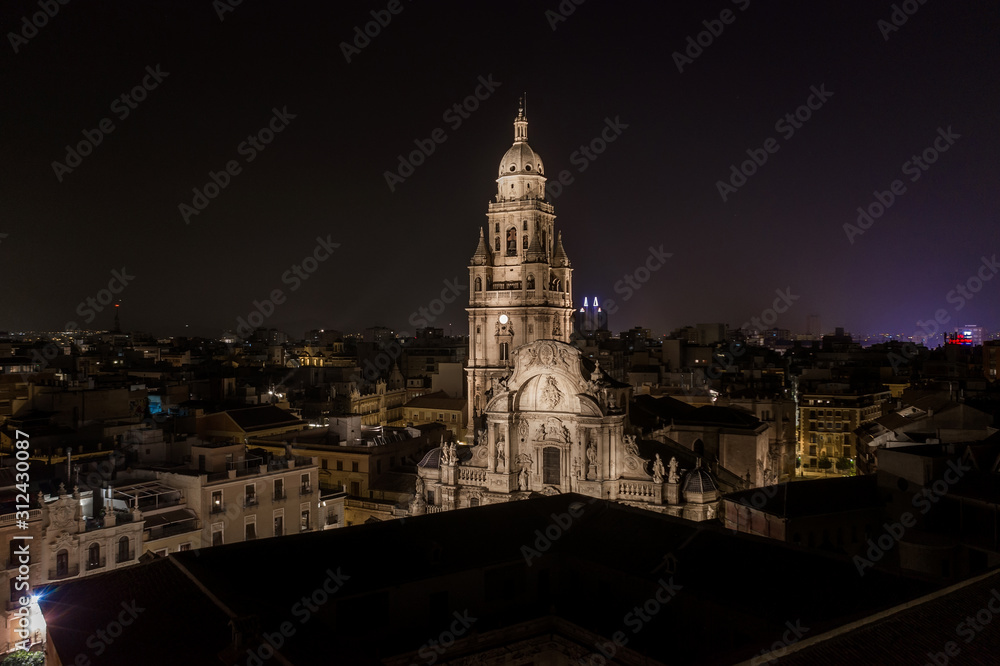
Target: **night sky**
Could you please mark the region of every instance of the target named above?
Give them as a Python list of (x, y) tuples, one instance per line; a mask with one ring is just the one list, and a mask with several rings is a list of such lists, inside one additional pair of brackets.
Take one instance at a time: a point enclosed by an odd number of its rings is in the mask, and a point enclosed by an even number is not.
[[(776, 325), (804, 332), (807, 314), (820, 314), (823, 328), (908, 333), (941, 309), (948, 326), (974, 323), (1000, 329), (1000, 279), (977, 283), (1000, 269), (981, 261), (1000, 253), (1000, 133), (997, 129), (1000, 8), (995, 2), (904, 1), (891, 31), (892, 2), (716, 2), (574, 3), (544, 3), (244, 1), (227, 12), (225, 1), (70, 2), (59, 9), (40, 29), (25, 29), (21, 19), (41, 11), (37, 2), (3, 2), (0, 210), (0, 330), (112, 327), (110, 311), (91, 314), (87, 305), (124, 266), (128, 284), (120, 292), (123, 328), (162, 335), (221, 335), (278, 288), (284, 298), (265, 323), (298, 337), (312, 327), (353, 331), (377, 324), (413, 331), (411, 314), (433, 303), (456, 277), (463, 287), (503, 154), (511, 144), (518, 97), (526, 91), (530, 145), (542, 156), (550, 183), (565, 169), (574, 180), (552, 201), (574, 271), (574, 296), (614, 299), (613, 331), (643, 325), (659, 333), (700, 322), (739, 324), (771, 307), (779, 289), (798, 297)], [(437, 129), (447, 138), (392, 192), (384, 175)], [(197, 215), (180, 211), (231, 160), (239, 171)], [(901, 195), (859, 235), (844, 229), (884, 191), (886, 201), (895, 179)], [(659, 247), (672, 255), (628, 300), (625, 281)], [(339, 245), (303, 282), (286, 272), (316, 250), (318, 237)], [(466, 335), (465, 291), (429, 324)], [(749, 155), (768, 159), (724, 200), (719, 187)], [(578, 152), (617, 119), (621, 132), (591, 161)], [(85, 141), (84, 130), (102, 140), (74, 167), (67, 167), (67, 146)], [(355, 28), (373, 22), (372, 10), (390, 21), (357, 50)], [(245, 142), (271, 122), (283, 127), (261, 151)], [(484, 98), (465, 119), (451, 110), (478, 89)], [(703, 31), (701, 52), (678, 68), (677, 59)], [(934, 164), (906, 164), (939, 140)], [(797, 128), (781, 119), (812, 100)], [(146, 80), (143, 102), (120, 99)], [(971, 298), (948, 293), (971, 280)]]

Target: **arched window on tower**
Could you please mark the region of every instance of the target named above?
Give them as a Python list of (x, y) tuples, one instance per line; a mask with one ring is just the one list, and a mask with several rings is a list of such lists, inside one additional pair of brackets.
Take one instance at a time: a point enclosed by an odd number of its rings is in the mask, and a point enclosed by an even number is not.
[(535, 290), (535, 279), (533, 274), (529, 273), (527, 277), (527, 290)]
[(474, 288), (476, 292), (482, 291), (482, 281), (481, 277), (476, 277), (475, 280), (475, 286)]
[(498, 234), (500, 233), (500, 229), (498, 221), (496, 224), (495, 222), (495, 233)]
[(527, 249), (528, 245), (528, 237), (525, 233), (522, 238), (522, 248)]
[(527, 220), (524, 220), (523, 223), (522, 230), (526, 232), (528, 229), (528, 225)]
[(500, 252), (500, 241), (499, 236), (495, 236), (495, 252)]
[(512, 226), (507, 230), (507, 248), (506, 252), (507, 256), (516, 256), (517, 252), (517, 233), (516, 228)]

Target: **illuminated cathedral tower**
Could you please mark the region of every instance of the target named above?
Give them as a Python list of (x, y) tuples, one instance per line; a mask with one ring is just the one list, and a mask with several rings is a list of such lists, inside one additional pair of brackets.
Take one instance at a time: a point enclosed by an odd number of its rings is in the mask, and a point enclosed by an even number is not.
[(469, 267), (469, 357), (467, 367), (470, 426), (485, 407), (497, 381), (510, 374), (512, 349), (543, 338), (569, 343), (573, 316), (570, 263), (559, 236), (554, 231), (555, 210), (545, 199), (545, 182), (543, 162), (527, 143), (527, 122), (522, 98), (514, 124), (514, 143), (500, 160), (496, 198), (488, 206), (486, 230), (480, 229), (479, 242)]

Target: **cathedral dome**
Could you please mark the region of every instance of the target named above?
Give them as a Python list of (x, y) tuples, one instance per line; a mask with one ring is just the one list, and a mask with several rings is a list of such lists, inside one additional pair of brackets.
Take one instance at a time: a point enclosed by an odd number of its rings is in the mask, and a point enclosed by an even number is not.
[(516, 141), (502, 158), (499, 168), (499, 176), (518, 174), (531, 174), (536, 173), (540, 175), (545, 174), (542, 160), (525, 141)]
[(543, 175), (544, 169), (541, 158), (531, 148), (527, 142), (527, 127), (528, 123), (524, 111), (524, 102), (523, 97), (519, 103), (518, 114), (514, 122), (514, 143), (501, 160), (499, 168), (499, 176), (511, 175), (534, 174)]
[(699, 465), (698, 467), (687, 474), (682, 489), (683, 492), (705, 493), (719, 490), (708, 471), (703, 468)]

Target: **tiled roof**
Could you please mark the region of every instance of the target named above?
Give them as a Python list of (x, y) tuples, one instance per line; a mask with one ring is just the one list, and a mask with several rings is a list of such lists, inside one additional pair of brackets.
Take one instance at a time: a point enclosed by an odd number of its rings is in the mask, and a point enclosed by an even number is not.
[(995, 623), (1000, 620), (987, 606), (1000, 607), (1000, 572), (992, 572), (865, 618), (843, 628), (804, 639), (779, 660), (783, 666), (807, 665), (876, 664), (923, 664), (927, 663), (980, 664), (995, 664), (1000, 653), (1000, 630), (988, 623), (969, 622), (969, 618), (985, 618), (984, 608)]

